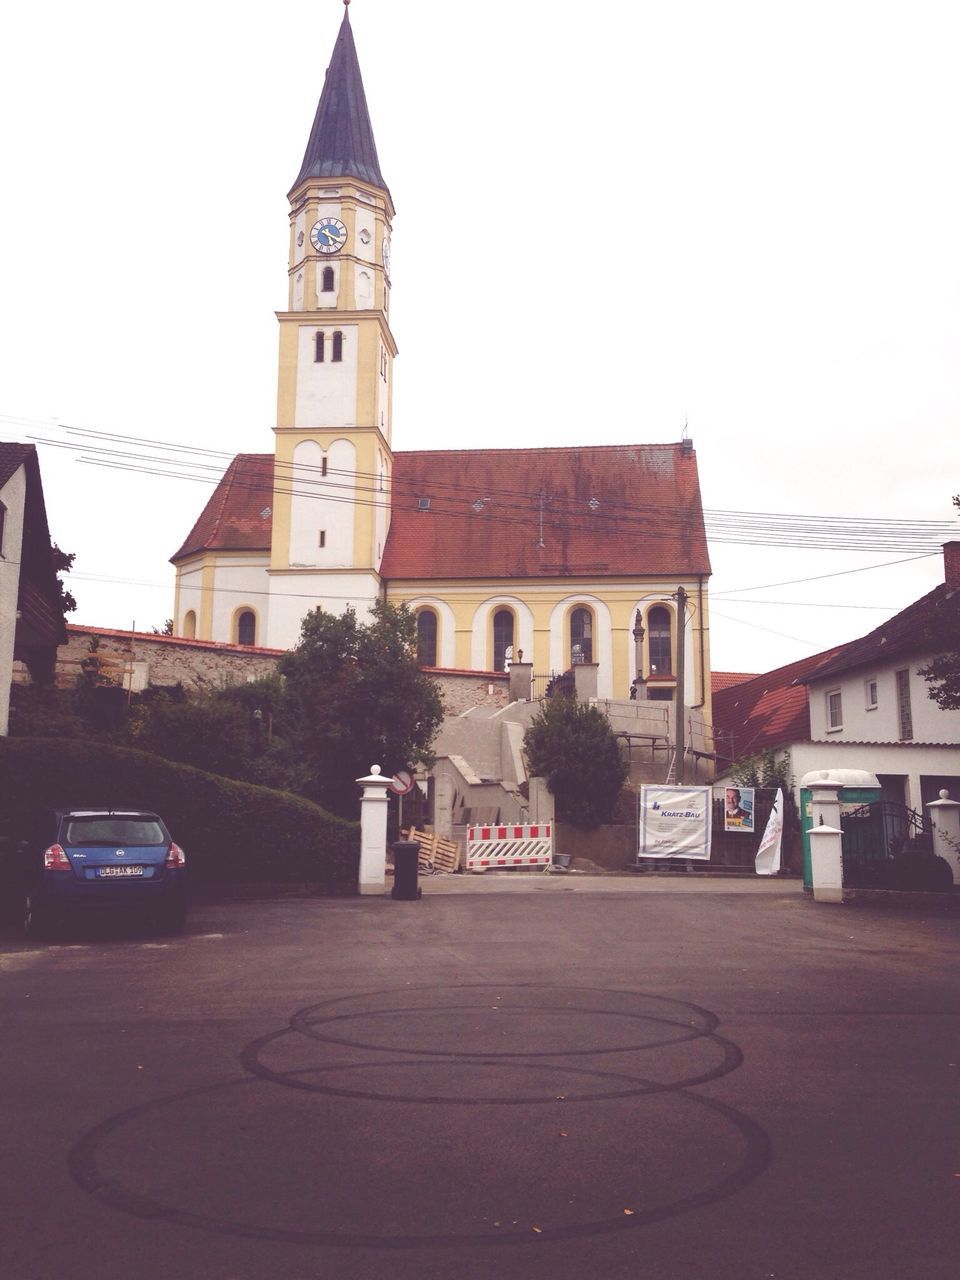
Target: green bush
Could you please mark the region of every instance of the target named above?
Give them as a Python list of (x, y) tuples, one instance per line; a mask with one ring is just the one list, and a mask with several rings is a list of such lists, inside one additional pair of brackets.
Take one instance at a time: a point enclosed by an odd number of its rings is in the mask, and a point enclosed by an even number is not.
[(546, 701), (526, 732), (524, 746), (528, 758), (530, 776), (543, 776), (554, 798), (557, 820), (568, 822), (582, 829), (591, 829), (609, 821), (629, 771), (625, 757), (607, 719), (599, 709), (571, 698), (554, 696)]
[(232, 781), (138, 751), (96, 743), (36, 738), (0, 738), (0, 844), (16, 839), (30, 815), (42, 809), (85, 805), (151, 809), (162, 816), (176, 841), (186, 850), (192, 883), (206, 885), (260, 882), (309, 882), (324, 886), (331, 894), (356, 892), (360, 845), (358, 825), (332, 816), (308, 801), (283, 792)]

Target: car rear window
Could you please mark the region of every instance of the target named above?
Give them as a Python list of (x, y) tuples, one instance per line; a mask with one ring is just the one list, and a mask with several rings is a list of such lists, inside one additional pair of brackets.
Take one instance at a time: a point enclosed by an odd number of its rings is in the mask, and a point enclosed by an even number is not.
[(66, 820), (62, 840), (68, 846), (84, 845), (153, 846), (165, 844), (167, 837), (159, 821), (146, 817), (127, 817), (106, 816), (96, 817), (70, 818)]

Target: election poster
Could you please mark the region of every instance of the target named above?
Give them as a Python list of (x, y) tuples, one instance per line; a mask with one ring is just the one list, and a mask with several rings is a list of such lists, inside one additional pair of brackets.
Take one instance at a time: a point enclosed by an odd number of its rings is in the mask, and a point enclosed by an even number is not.
[(753, 833), (754, 829), (754, 788), (740, 788), (731, 786), (725, 788), (724, 825), (724, 831), (737, 831)]
[(673, 857), (688, 859), (709, 860), (712, 822), (712, 792), (710, 787), (696, 787), (643, 785), (641, 789), (638, 857), (663, 859)]

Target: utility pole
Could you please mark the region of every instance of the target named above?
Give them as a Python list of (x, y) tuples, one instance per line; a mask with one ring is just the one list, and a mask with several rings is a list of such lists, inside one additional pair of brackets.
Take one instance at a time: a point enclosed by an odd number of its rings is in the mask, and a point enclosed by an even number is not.
[(676, 591), (677, 609), (677, 672), (675, 718), (675, 775), (677, 784), (681, 785), (684, 781), (685, 730), (685, 694), (684, 685), (685, 663), (685, 629), (687, 593), (681, 585)]

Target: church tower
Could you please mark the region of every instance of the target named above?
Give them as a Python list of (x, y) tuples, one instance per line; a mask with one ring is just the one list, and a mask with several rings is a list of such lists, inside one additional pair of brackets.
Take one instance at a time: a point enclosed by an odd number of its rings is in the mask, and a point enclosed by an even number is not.
[(392, 365), (397, 349), (389, 326), (391, 197), (380, 168), (347, 7), (333, 52), (300, 171), (289, 194), (290, 218), (288, 310), (279, 313), (279, 364), (270, 568), (269, 644), (284, 647), (295, 644), (304, 612), (315, 604), (339, 614), (351, 603), (362, 617), (381, 591), (379, 572), (390, 521)]

